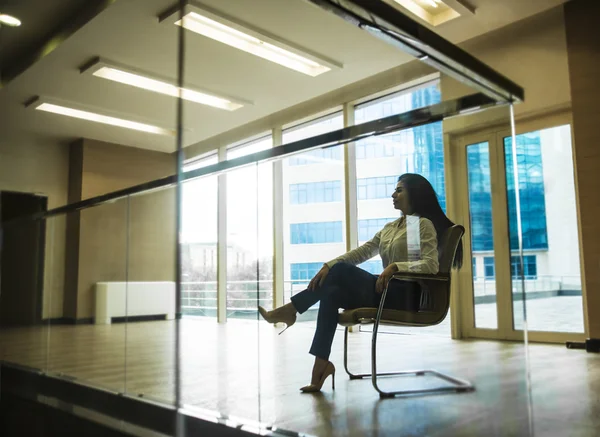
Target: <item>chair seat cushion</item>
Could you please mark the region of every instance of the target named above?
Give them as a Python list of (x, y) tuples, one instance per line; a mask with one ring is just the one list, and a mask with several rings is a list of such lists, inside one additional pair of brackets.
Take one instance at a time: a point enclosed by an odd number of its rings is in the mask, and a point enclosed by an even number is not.
[[(436, 324), (443, 320), (438, 313), (427, 311), (416, 312), (390, 309), (384, 309), (380, 323), (383, 324), (388, 324), (412, 326), (427, 326)], [(338, 321), (339, 325), (346, 326), (353, 326), (362, 323), (371, 323), (375, 321), (378, 309), (376, 308), (365, 307), (349, 310), (345, 310), (339, 314)]]

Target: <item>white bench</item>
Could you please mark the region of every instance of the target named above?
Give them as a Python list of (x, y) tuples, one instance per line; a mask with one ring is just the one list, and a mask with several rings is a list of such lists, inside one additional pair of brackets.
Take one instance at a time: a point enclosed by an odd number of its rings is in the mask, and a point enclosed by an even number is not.
[(175, 316), (175, 282), (98, 282), (95, 288), (95, 324), (110, 324), (113, 317), (160, 315), (165, 315), (165, 319), (172, 320)]

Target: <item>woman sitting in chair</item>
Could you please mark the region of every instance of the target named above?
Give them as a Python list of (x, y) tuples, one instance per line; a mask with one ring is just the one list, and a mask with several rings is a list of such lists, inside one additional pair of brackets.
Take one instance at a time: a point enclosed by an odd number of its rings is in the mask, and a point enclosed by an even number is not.
[[(425, 178), (417, 174), (405, 174), (399, 177), (396, 189), (392, 195), (394, 208), (402, 211), (402, 217), (385, 225), (370, 241), (325, 264), (310, 282), (307, 289), (292, 296), (290, 303), (271, 311), (258, 307), (260, 314), (269, 323), (285, 323), (288, 328), (295, 323), (297, 313), (301, 314), (320, 301), (316, 330), (310, 351), (315, 357), (310, 384), (300, 389), (304, 392), (318, 392), (328, 376), (332, 375), (332, 388), (334, 388), (335, 366), (328, 360), (337, 325), (339, 309), (354, 309), (364, 307), (379, 307), (382, 293), (391, 275), (397, 272), (413, 272), (427, 274), (438, 274), (438, 240), (448, 228), (454, 225), (446, 216), (440, 206), (434, 189)], [(397, 285), (386, 294), (385, 309), (406, 309), (407, 296), (419, 291), (419, 285), (411, 282), (393, 281)], [(355, 266), (379, 254), (382, 258), (384, 270), (378, 277)], [(462, 260), (462, 248), (459, 244), (455, 260), (456, 267), (460, 267)]]

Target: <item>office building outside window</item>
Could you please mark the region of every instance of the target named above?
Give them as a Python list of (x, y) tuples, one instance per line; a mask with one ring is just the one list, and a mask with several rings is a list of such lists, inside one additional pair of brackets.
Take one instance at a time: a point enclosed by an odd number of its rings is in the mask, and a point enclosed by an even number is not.
[[(357, 188), (358, 206), (358, 226), (359, 240), (363, 242), (369, 240), (388, 221), (397, 219), (401, 213), (393, 208), (391, 197), (400, 175), (407, 172), (421, 174), (431, 182), (438, 196), (441, 205), (445, 210), (444, 160), (442, 126), (440, 122), (391, 134), (368, 138), (356, 143)], [(357, 124), (441, 102), (441, 97), (437, 82), (360, 105), (356, 108), (355, 117)], [(378, 256), (360, 266), (375, 274), (379, 273), (383, 270), (381, 258)], [(377, 229), (373, 226), (365, 228), (366, 220), (381, 225)]]
[[(322, 149), (318, 149), (290, 157), (282, 162), (283, 177), (284, 283), (284, 302), (288, 302), (291, 295), (305, 288), (324, 263), (344, 253), (346, 248), (345, 240), (344, 170), (343, 145)], [(283, 143), (286, 144), (306, 138), (343, 128), (342, 111), (286, 129), (283, 133)], [(298, 321), (313, 320), (316, 315), (314, 311), (308, 311)]]

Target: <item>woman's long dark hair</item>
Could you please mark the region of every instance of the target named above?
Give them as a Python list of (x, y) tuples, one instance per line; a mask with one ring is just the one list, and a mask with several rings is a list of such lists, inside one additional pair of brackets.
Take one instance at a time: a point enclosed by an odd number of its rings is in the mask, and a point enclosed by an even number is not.
[[(407, 192), (413, 214), (429, 219), (433, 224), (436, 230), (438, 241), (439, 242), (445, 231), (455, 224), (445, 215), (440, 205), (436, 192), (428, 180), (419, 174), (407, 173), (402, 175), (398, 178), (398, 182), (402, 182), (404, 188)], [(460, 241), (457, 250), (454, 262), (454, 267), (458, 269), (462, 266), (463, 254), (462, 241)]]

